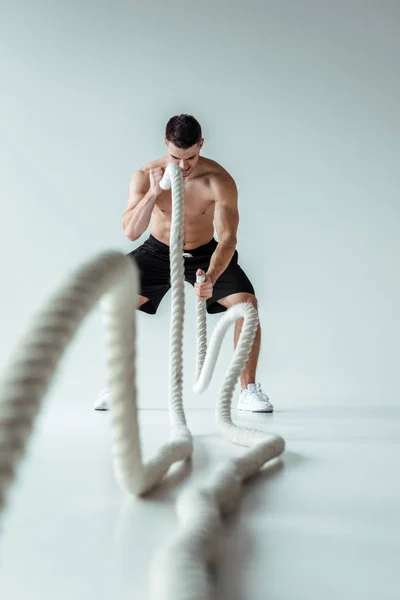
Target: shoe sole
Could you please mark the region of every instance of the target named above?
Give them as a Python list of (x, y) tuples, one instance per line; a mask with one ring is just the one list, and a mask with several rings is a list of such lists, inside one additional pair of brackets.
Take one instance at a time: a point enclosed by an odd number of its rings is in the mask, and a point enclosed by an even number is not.
[(273, 412), (273, 408), (269, 409), (253, 409), (249, 407), (237, 406), (237, 410), (246, 411), (246, 412), (265, 413), (271, 413)]

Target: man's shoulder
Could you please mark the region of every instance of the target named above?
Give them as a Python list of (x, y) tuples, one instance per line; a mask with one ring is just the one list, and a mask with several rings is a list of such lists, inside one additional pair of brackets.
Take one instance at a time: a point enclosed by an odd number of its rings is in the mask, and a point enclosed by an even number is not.
[(200, 159), (204, 171), (211, 175), (216, 177), (225, 175), (230, 176), (228, 172), (221, 164), (214, 160), (207, 157), (202, 156)]
[(236, 184), (232, 175), (219, 163), (211, 159), (204, 158), (205, 163), (204, 164), (205, 170), (209, 183), (215, 194), (216, 198), (223, 196), (227, 193), (231, 195), (236, 192)]
[(207, 176), (212, 186), (213, 185), (230, 185), (234, 184), (234, 179), (230, 173), (228, 172), (226, 168), (216, 161), (209, 158), (202, 157), (204, 174)]

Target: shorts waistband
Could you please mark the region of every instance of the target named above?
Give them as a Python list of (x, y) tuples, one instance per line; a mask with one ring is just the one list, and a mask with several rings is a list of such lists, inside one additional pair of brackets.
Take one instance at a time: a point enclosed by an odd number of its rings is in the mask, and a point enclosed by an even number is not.
[[(209, 242), (203, 245), (193, 249), (187, 250), (182, 250), (182, 254), (194, 257), (211, 255), (214, 251), (218, 244), (214, 237)], [(168, 257), (170, 253), (170, 246), (160, 241), (152, 235), (150, 234), (147, 242), (154, 249), (159, 253)]]

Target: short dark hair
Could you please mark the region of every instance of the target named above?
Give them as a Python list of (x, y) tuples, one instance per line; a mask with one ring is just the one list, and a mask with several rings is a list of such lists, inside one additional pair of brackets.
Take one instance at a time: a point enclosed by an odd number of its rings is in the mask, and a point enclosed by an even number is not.
[(170, 118), (166, 126), (165, 136), (167, 140), (172, 143), (177, 147), (183, 149), (187, 149), (196, 144), (199, 144), (202, 138), (202, 130), (200, 124), (193, 116), (186, 114), (180, 114), (182, 115), (177, 115)]

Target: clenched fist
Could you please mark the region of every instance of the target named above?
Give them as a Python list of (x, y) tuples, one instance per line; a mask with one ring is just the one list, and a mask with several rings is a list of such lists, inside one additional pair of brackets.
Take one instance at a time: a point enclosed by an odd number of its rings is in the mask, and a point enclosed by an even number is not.
[(160, 183), (162, 178), (164, 174), (164, 169), (162, 168), (154, 168), (150, 170), (150, 190), (158, 196), (163, 192), (162, 188), (160, 187)]
[(204, 277), (205, 281), (201, 283), (197, 281), (194, 286), (195, 292), (198, 299), (204, 301), (212, 297), (213, 289), (213, 284), (210, 276), (205, 273), (199, 268), (196, 273), (196, 277)]

